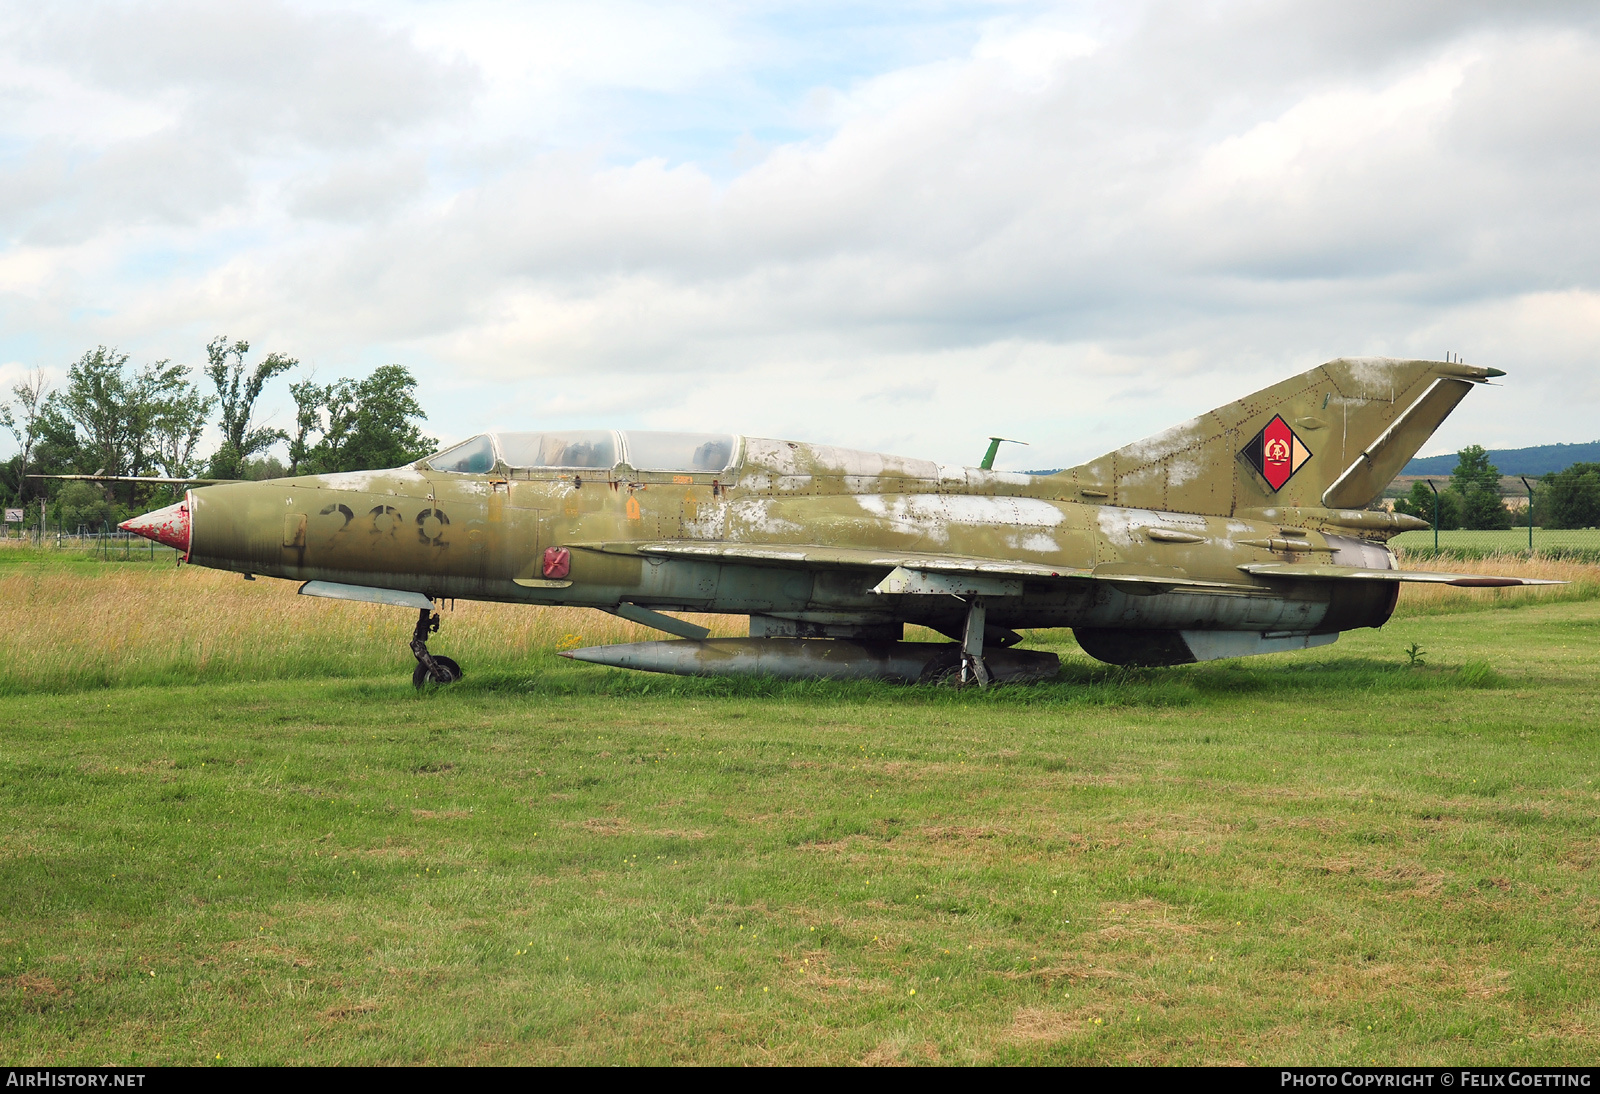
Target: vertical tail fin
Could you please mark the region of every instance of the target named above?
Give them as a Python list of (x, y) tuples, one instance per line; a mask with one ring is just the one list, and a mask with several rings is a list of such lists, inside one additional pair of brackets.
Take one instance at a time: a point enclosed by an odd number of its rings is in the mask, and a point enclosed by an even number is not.
[(1060, 474), (1086, 498), (1129, 507), (1224, 516), (1246, 509), (1273, 507), (1360, 509), (1370, 506), (1473, 386), (1503, 372), (1459, 363), (1375, 358), (1340, 358)]

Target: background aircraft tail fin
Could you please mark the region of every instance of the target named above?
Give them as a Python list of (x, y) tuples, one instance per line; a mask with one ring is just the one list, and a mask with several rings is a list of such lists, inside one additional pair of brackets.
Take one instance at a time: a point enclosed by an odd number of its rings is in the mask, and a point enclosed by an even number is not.
[(1503, 372), (1459, 363), (1378, 358), (1340, 358), (1060, 474), (1087, 500), (1136, 508), (1224, 516), (1246, 509), (1293, 507), (1359, 510), (1371, 505), (1473, 386)]

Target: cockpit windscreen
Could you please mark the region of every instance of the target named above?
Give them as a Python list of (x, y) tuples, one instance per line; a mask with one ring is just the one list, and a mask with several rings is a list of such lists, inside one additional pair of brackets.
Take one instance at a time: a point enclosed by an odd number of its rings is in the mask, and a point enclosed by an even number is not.
[(729, 434), (673, 432), (627, 431), (624, 436), (630, 466), (642, 471), (722, 472), (732, 462), (735, 438)]
[(556, 468), (609, 469), (618, 463), (614, 432), (607, 430), (572, 430), (563, 432), (523, 433), (500, 433), (495, 436), (507, 465), (514, 468)]
[(481, 435), (445, 451), (429, 459), (427, 466), (436, 471), (455, 473), (481, 474), (491, 471), (495, 462), (494, 450), (489, 436)]

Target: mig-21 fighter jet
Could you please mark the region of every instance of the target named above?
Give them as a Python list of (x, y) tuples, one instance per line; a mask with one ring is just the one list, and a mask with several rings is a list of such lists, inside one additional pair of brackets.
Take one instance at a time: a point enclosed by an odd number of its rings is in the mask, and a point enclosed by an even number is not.
[[(1070, 627), (1089, 655), (1117, 665), (1171, 665), (1328, 645), (1347, 629), (1383, 626), (1394, 610), (1401, 581), (1486, 587), (1541, 582), (1399, 569), (1386, 541), (1426, 522), (1377, 507), (1384, 488), (1470, 390), (1502, 372), (1452, 361), (1338, 359), (1077, 467), (1049, 474), (1006, 473), (816, 444), (715, 433), (578, 430), (483, 433), (406, 467), (191, 488), (181, 503), (125, 522), (121, 527), (175, 547), (190, 564), (301, 581), (300, 593), (415, 608), (413, 682), (449, 683), (462, 675), (456, 662), (429, 649), (444, 598), (593, 607), (657, 629), (677, 639), (576, 649), (565, 655), (598, 664), (681, 674), (953, 680), (977, 683), (1044, 678), (1058, 670), (1056, 655), (1019, 649), (1022, 629)], [(749, 638), (717, 638), (672, 611), (748, 615)], [(950, 643), (902, 641), (905, 624), (920, 624), (952, 639)]]

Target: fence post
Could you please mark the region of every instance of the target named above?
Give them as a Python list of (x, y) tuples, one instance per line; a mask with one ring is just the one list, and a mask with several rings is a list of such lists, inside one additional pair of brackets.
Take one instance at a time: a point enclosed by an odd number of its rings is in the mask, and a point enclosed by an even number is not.
[(1530, 555), (1531, 557), (1534, 547), (1533, 541), (1534, 523), (1533, 505), (1534, 501), (1534, 489), (1525, 476), (1519, 476), (1528, 492), (1528, 540)]
[(1439, 550), (1439, 493), (1436, 487), (1430, 479), (1425, 480), (1432, 491), (1434, 495), (1434, 516), (1433, 523), (1435, 556), (1436, 558)]

